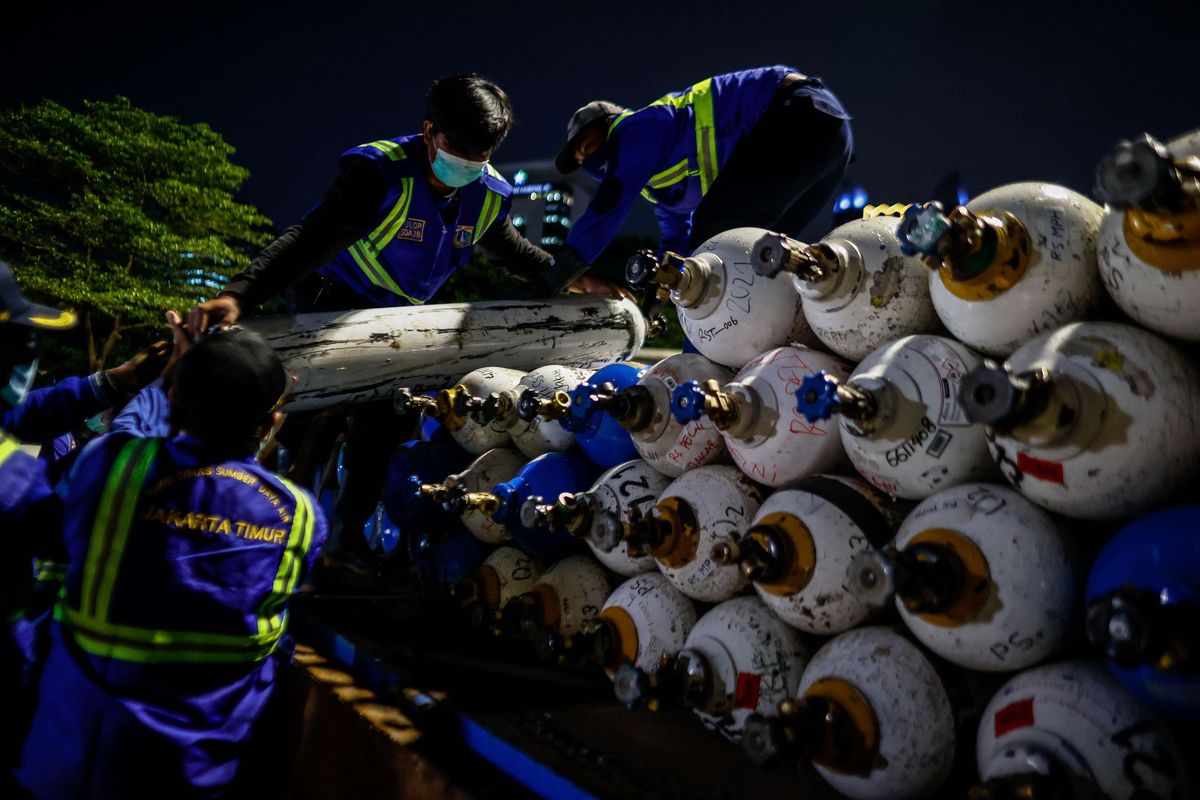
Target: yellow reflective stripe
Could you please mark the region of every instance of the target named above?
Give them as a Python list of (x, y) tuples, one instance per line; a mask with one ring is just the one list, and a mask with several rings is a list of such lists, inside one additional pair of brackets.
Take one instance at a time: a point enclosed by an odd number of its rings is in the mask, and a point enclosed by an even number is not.
[(404, 298), (414, 305), (422, 305), (424, 301), (407, 295), (390, 276), (383, 267), (368, 250), (361, 239), (347, 250), (360, 269), (373, 284), (385, 290)]
[(54, 617), (68, 627), (77, 643), (86, 651), (94, 655), (142, 663), (251, 661), (260, 660), (270, 654), (281, 638), (281, 630), (255, 635), (236, 635), (186, 631), (171, 631), (112, 624), (94, 619), (60, 602), (54, 608)]
[(378, 253), (393, 239), (406, 221), (411, 202), (413, 183), (413, 178), (403, 178), (401, 182), (401, 195), (389, 216), (384, 221), (368, 238), (369, 243), (374, 249), (373, 253)]
[(362, 147), (372, 147), (382, 152), (388, 156), (390, 160), (395, 161), (407, 159), (402, 147), (398, 143), (388, 140), (378, 140), (359, 146)]
[[(141, 460), (140, 456), (150, 448), (152, 453), (157, 447), (157, 440), (132, 439), (119, 451), (102, 490), (88, 546), (82, 579), (80, 605), (85, 613), (94, 615), (113, 548), (120, 507), (124, 504), (131, 484), (131, 477)], [(135, 490), (140, 491), (140, 484)]]
[[(158, 440), (138, 440), (146, 445), (133, 454), (134, 463), (129, 480), (124, 486), (116, 513), (115, 525), (109, 529), (111, 539), (104, 562), (100, 566), (99, 583), (92, 615), (97, 620), (106, 622), (125, 545), (132, 527), (134, 511), (149, 469), (157, 450)], [(90, 547), (96, 544), (94, 534)]]
[(0, 433), (0, 465), (12, 455), (20, 449), (19, 445), (16, 439), (12, 438), (1, 432)]
[(283, 628), (283, 616), (278, 610), (291, 594), (298, 580), (304, 557), (311, 542), (314, 523), (311, 506), (304, 494), (288, 481), (281, 479), (285, 488), (293, 497), (295, 509), (291, 528), (270, 593), (265, 598), (259, 609), (257, 624), (260, 634)]
[(687, 158), (685, 158), (675, 165), (652, 176), (647, 183), (647, 187), (651, 189), (658, 189), (671, 185), (688, 176), (689, 172)]
[(479, 241), (483, 234), (487, 229), (495, 220), (499, 213), (501, 202), (501, 195), (490, 190), (486, 190), (485, 198), (476, 225), (472, 243)]

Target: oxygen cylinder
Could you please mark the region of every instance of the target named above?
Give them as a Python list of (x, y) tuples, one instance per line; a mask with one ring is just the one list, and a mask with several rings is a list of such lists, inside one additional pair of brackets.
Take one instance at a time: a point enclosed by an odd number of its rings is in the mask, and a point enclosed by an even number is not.
[(1084, 519), (1118, 518), (1144, 512), (1196, 475), (1200, 462), (1200, 380), (1194, 367), (1173, 347), (1153, 333), (1118, 323), (1075, 323), (1029, 341), (1010, 357), (1002, 369), (988, 363), (964, 377), (959, 398), (968, 419), (989, 425), (989, 445), (1007, 480), (1031, 500), (1053, 511)]
[(639, 702), (674, 701), (691, 708), (706, 726), (732, 741), (740, 740), (746, 719), (754, 712), (772, 710), (778, 702), (794, 694), (811, 651), (801, 634), (785, 624), (755, 596), (733, 598), (721, 603), (700, 617), (677, 655), (652, 676), (628, 663), (621, 665), (614, 679), (614, 689), (619, 699), (631, 707)]
[(1111, 297), (1135, 322), (1165, 335), (1200, 342), (1200, 131), (1194, 131), (1162, 145), (1147, 133), (1133, 141), (1121, 142), (1099, 163), (1095, 194), (1107, 204), (1100, 230), (1097, 249), (1100, 276)]
[(827, 641), (813, 656), (804, 671), (796, 698), (779, 704), (777, 717), (755, 715), (747, 721), (742, 744), (754, 760), (762, 762), (780, 755), (810, 759), (819, 774), (840, 793), (854, 800), (893, 800), (932, 797), (951, 773), (955, 752), (955, 719), (951, 700), (933, 665), (918, 647), (886, 626), (856, 628)]
[(976, 749), (981, 785), (972, 790), (971, 797), (981, 799), (1061, 797), (1084, 798), (1191, 798), (1181, 755), (1167, 730), (1149, 708), (1127, 691), (1101, 664), (1089, 662), (1064, 662), (1041, 666), (1018, 674), (1005, 684), (987, 706), (977, 734)]
[(456, 520), (437, 503), (422, 496), (416, 489), (421, 483), (437, 480), (466, 466), (470, 457), (460, 448), (452, 444), (440, 445), (415, 439), (401, 444), (393, 453), (388, 463), (386, 480), (381, 495), (382, 503), (392, 521), (406, 532), (436, 532), (457, 525)]
[(755, 244), (752, 254), (754, 270), (761, 276), (774, 278), (779, 272), (791, 273), (794, 286), (801, 296), (804, 315), (816, 336), (833, 352), (856, 363), (887, 341), (906, 335), (933, 332), (941, 327), (930, 297), (928, 277), (920, 259), (902, 252), (894, 221), (886, 216), (852, 220), (834, 229), (817, 244), (805, 244), (780, 233), (767, 233)]
[(517, 384), (509, 389), (494, 392), (485, 398), (478, 398), (483, 402), (476, 415), (479, 422), (491, 425), (498, 424), (508, 430), (513, 442), (520, 451), (531, 458), (550, 452), (564, 452), (575, 443), (575, 436), (569, 430), (537, 415), (522, 415), (517, 407), (522, 403), (536, 404), (585, 381), (592, 374), (589, 370), (553, 365), (538, 368), (523, 376)]
[(478, 630), (494, 623), (500, 610), (512, 599), (531, 590), (541, 574), (537, 562), (521, 550), (511, 547), (499, 547), (490, 554), (476, 572), (451, 586), (451, 594), (459, 601), (467, 615), (470, 626)]
[(552, 398), (550, 403), (543, 403), (539, 409), (540, 414), (558, 419), (560, 425), (573, 433), (585, 455), (601, 468), (610, 468), (639, 457), (629, 433), (617, 420), (606, 414), (593, 413), (583, 408), (583, 401), (578, 399), (587, 395), (596, 387), (605, 386), (617, 391), (636, 384), (646, 371), (646, 366), (630, 363), (616, 363), (604, 367), (566, 393)]
[[(506, 448), (493, 448), (478, 457), (462, 472), (446, 476), (441, 483), (420, 483), (415, 489), (421, 496), (435, 503), (445, 505), (454, 495), (483, 492), (498, 484), (511, 480), (528, 461), (515, 450)], [(506, 541), (510, 538), (508, 527), (476, 508), (467, 508), (460, 517), (463, 525), (477, 538), (484, 542), (494, 544)]]
[(532, 529), (522, 526), (520, 518), (521, 507), (530, 497), (555, 498), (565, 492), (574, 493), (590, 487), (597, 476), (597, 468), (584, 457), (563, 453), (547, 453), (530, 461), (510, 480), (496, 485), (488, 492), (453, 492), (446, 504), (449, 510), (460, 515), (469, 510), (479, 510), (507, 527), (514, 543), (526, 552), (544, 563), (551, 563), (583, 547), (575, 538), (552, 533), (544, 524)]
[(1053, 183), (1012, 183), (984, 193), (947, 214), (938, 202), (911, 206), (901, 220), (897, 236), (905, 252), (919, 254), (931, 269), (930, 291), (937, 314), (953, 336), (969, 346), (992, 355), (1006, 355), (1036, 335), (1084, 318), (1098, 301), (1101, 291), (1096, 262), (1096, 242), (1103, 209), (1083, 195)]
[(1107, 656), (1109, 668), (1128, 689), (1165, 715), (1200, 723), (1200, 587), (1195, 579), (1200, 572), (1200, 506), (1186, 506), (1157, 511), (1129, 524), (1107, 543), (1092, 566), (1087, 586), (1087, 631), (1089, 639)]
[(670, 482), (668, 478), (653, 470), (642, 461), (636, 459), (605, 471), (587, 491), (560, 494), (552, 504), (537, 503), (538, 497), (529, 498), (522, 509), (522, 524), (529, 529), (548, 524), (553, 531), (561, 531), (585, 540), (598, 560), (607, 568), (627, 578), (657, 569), (654, 557), (648, 554), (635, 558), (629, 555), (624, 537), (632, 516), (640, 516), (649, 510)]
[(470, 534), (457, 520), (451, 528), (433, 532), (419, 531), (408, 539), (411, 548), (410, 557), (421, 580), (442, 585), (454, 584), (478, 569), (490, 553), (491, 548)]
[(543, 637), (560, 638), (571, 637), (580, 632), (585, 622), (597, 616), (611, 590), (608, 573), (589, 556), (573, 555), (564, 558), (545, 571), (530, 590), (514, 598), (503, 606), (499, 623), (501, 632), (521, 638), (536, 641)]
[(837, 358), (800, 346), (789, 346), (767, 351), (747, 363), (731, 382), (721, 387), (712, 380), (703, 385), (692, 380), (677, 387), (672, 394), (672, 412), (682, 425), (706, 416), (721, 432), (735, 463), (750, 478), (769, 487), (782, 488), (793, 486), (804, 477), (833, 470), (845, 462), (839, 427), (823, 421), (807, 422), (797, 409), (795, 396), (804, 379), (823, 370), (844, 381), (852, 368)]
[(846, 576), (853, 556), (888, 544), (901, 518), (894, 505), (863, 481), (833, 476), (815, 476), (802, 481), (797, 489), (776, 491), (762, 504), (745, 536), (736, 543), (718, 544), (710, 555), (717, 564), (736, 564), (747, 578), (753, 581), (755, 590), (766, 605), (790, 625), (806, 633), (829, 635), (846, 631), (867, 619), (874, 611), (847, 588)]
[(962, 344), (944, 337), (915, 335), (886, 344), (867, 357), (843, 384), (825, 373), (805, 378), (797, 392), (798, 410), (808, 421), (818, 421), (838, 413), (842, 445), (858, 473), (878, 488), (894, 496), (917, 500), (954, 485), (999, 476), (988, 448), (985, 429), (967, 420), (957, 399), (961, 378), (980, 363), (980, 358)]
[(454, 388), (441, 390), (433, 398), (416, 394), (406, 388), (398, 389), (394, 396), (394, 406), (398, 414), (416, 410), (433, 417), (449, 430), (455, 441), (470, 454), (479, 455), (493, 448), (507, 446), (512, 443), (509, 431), (497, 422), (481, 423), (472, 417), (478, 413), (485, 398), (494, 392), (501, 392), (516, 386), (526, 373), (501, 367), (485, 367), (468, 372)]
[(1077, 619), (1077, 596), (1080, 579), (1075, 548), (1051, 517), (1015, 491), (1002, 486), (975, 483), (958, 486), (939, 492), (917, 505), (902, 524), (891, 547), (858, 555), (847, 572), (851, 591), (875, 608), (894, 601), (903, 620), (919, 641), (942, 658), (969, 669), (1000, 672), (1023, 669), (1048, 657), (1057, 649)]
[(592, 638), (593, 658), (613, 677), (621, 664), (628, 663), (647, 673), (655, 672), (664, 658), (672, 656), (684, 647), (687, 638), (697, 621), (695, 605), (680, 592), (660, 573), (653, 572), (633, 577), (621, 584), (605, 602), (598, 616), (583, 626)]
[(732, 378), (733, 372), (696, 353), (682, 353), (667, 357), (649, 368), (634, 385), (622, 388), (594, 382), (581, 386), (572, 394), (568, 419), (583, 421), (598, 418), (612, 419), (630, 433), (633, 446), (645, 462), (664, 475), (677, 477), (689, 469), (721, 461), (725, 455), (724, 439), (714, 426), (703, 418), (686, 424), (679, 423), (670, 412), (672, 390), (688, 380), (725, 382)]
[(819, 343), (805, 319), (800, 299), (787, 284), (786, 277), (772, 279), (757, 275), (752, 266), (752, 249), (766, 231), (758, 228), (742, 227), (723, 232), (704, 242), (688, 258), (668, 251), (659, 259), (650, 251), (642, 251), (631, 258), (626, 267), (626, 280), (634, 286), (654, 285), (661, 300), (669, 299), (676, 305), (679, 321), (685, 335), (701, 354), (715, 362), (737, 369), (765, 350), (794, 342), (815, 346)]
[(735, 565), (718, 565), (710, 556), (714, 545), (741, 540), (763, 499), (763, 491), (755, 484), (731, 466), (710, 465), (692, 470), (672, 482), (663, 492), (656, 503), (644, 516), (632, 517), (626, 540), (629, 555), (636, 558), (646, 554), (652, 555), (663, 573), (679, 590), (692, 599), (707, 602), (720, 602), (733, 596), (745, 587), (747, 580)]

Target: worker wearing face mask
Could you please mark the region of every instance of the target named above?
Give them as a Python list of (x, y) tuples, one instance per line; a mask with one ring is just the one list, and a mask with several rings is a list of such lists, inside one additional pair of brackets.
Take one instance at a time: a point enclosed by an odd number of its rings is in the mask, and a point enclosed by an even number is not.
[[(501, 87), (475, 74), (460, 74), (437, 80), (427, 95), (425, 120), (419, 133), (371, 142), (346, 150), (341, 157), (342, 172), (319, 205), (264, 250), (245, 271), (234, 277), (217, 298), (195, 306), (188, 318), (189, 333), (197, 337), (214, 324), (230, 325), (258, 303), (289, 288), (294, 311), (331, 311), (422, 304), (459, 268), (466, 265), (476, 244), (509, 271), (529, 281), (533, 294), (553, 295), (571, 281), (550, 255), (523, 238), (510, 222), (511, 186), (488, 162), (511, 128), (513, 117), (510, 101)], [(357, 405), (351, 415), (345, 460), (346, 474), (332, 521), (336, 550), (349, 543), (361, 549), (361, 529), (378, 501), (388, 458), (399, 441), (410, 436), (415, 419), (394, 414), (388, 401)], [(309, 425), (309, 415), (293, 414), (279, 439), (300, 456), (290, 475), (308, 483), (338, 432), (338, 425)]]

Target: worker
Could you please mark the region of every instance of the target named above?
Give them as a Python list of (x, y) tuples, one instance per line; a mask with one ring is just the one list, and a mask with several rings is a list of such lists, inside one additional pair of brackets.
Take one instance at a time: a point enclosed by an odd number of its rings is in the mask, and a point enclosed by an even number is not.
[[(57, 606), (35, 714), (15, 779), (35, 797), (216, 796), (233, 786), (255, 722), (265, 707), (280, 666), (289, 598), (300, 585), (325, 535), (325, 521), (309, 493), (257, 464), (252, 455), (277, 423), (286, 380), (282, 363), (261, 336), (240, 328), (208, 335), (183, 353), (167, 387), (171, 418), (179, 433), (169, 440), (114, 433), (97, 439), (80, 455), (64, 498), (63, 536), (69, 559), (64, 587)], [(188, 347), (181, 324), (176, 331), (177, 351)]]
[[(523, 239), (509, 219), (512, 187), (488, 162), (511, 128), (513, 117), (509, 98), (499, 86), (475, 74), (460, 74), (437, 80), (428, 93), (421, 133), (370, 142), (345, 151), (340, 158), (342, 172), (316, 207), (267, 247), (212, 300), (197, 305), (188, 316), (189, 333), (197, 337), (214, 324), (232, 324), (257, 304), (290, 288), (292, 311), (330, 311), (423, 304), (455, 270), (465, 265), (477, 244), (511, 272), (527, 280), (536, 295), (554, 294), (571, 282), (551, 255)], [(352, 552), (365, 546), (359, 533), (377, 504), (390, 455), (402, 438), (410, 438), (416, 417), (395, 415), (388, 400), (358, 405), (352, 414), (345, 455), (346, 474), (334, 512), (333, 538)], [(323, 458), (339, 430), (308, 425), (309, 416), (294, 415), (280, 439), (294, 451), (299, 447), (298, 431), (325, 438), (313, 457), (294, 467), (291, 476), (304, 481)], [(585, 288), (595, 292), (611, 292), (609, 285), (591, 281)]]
[(607, 101), (592, 101), (577, 110), (568, 121), (566, 143), (556, 158), (556, 168), (565, 175), (581, 167), (600, 183), (594, 198), (571, 230), (559, 259), (569, 277), (587, 269), (615, 236), (640, 194), (652, 203), (660, 226), (660, 250), (687, 254), (718, 232), (749, 225), (797, 235), (825, 206), (853, 156), (850, 116), (820, 78), (807, 76), (790, 67), (777, 65), (718, 75), (661, 98), (640, 109), (631, 110)]

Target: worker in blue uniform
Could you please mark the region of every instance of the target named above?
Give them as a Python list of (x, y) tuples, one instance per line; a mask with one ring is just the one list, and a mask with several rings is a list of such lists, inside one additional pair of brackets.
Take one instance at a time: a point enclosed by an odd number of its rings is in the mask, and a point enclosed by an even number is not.
[(653, 205), (661, 233), (660, 250), (688, 254), (711, 236), (736, 227), (753, 226), (797, 234), (825, 207), (854, 153), (848, 113), (820, 78), (807, 76), (788, 66), (778, 65), (713, 76), (634, 111), (606, 101), (592, 101), (575, 112), (568, 123), (567, 141), (555, 161), (558, 171), (568, 174), (581, 167), (600, 182), (595, 197), (568, 234), (560, 262), (575, 262), (567, 274), (579, 274), (592, 264), (617, 233), (640, 194)]
[[(423, 130), (416, 134), (374, 141), (346, 150), (341, 157), (342, 172), (318, 205), (271, 244), (214, 299), (196, 306), (188, 317), (189, 332), (197, 337), (214, 324), (230, 324), (265, 299), (289, 289), (294, 311), (327, 311), (422, 304), (430, 298), (456, 269), (466, 264), (477, 245), (509, 271), (527, 280), (536, 294), (555, 294), (570, 281), (551, 255), (525, 240), (510, 222), (511, 186), (488, 162), (511, 128), (513, 116), (509, 99), (499, 86), (477, 75), (465, 74), (441, 78), (428, 92)], [(416, 418), (396, 415), (388, 401), (357, 405), (352, 415), (345, 453), (346, 475), (334, 513), (334, 540), (363, 548), (361, 530), (378, 501), (389, 456), (400, 441), (411, 437)], [(289, 474), (296, 480), (307, 480), (340, 431), (336, 426), (311, 426), (309, 415), (293, 415), (280, 438), (294, 452), (302, 445), (296, 432), (306, 428), (315, 458), (300, 458)], [(592, 284), (594, 291), (608, 291), (611, 287)]]
[(325, 521), (309, 493), (255, 463), (255, 450), (276, 423), (287, 379), (279, 358), (259, 335), (237, 328), (207, 336), (180, 357), (168, 390), (171, 418), (179, 433), (169, 440), (112, 433), (95, 441), (80, 455), (64, 500), (63, 534), (69, 560), (33, 722), (15, 778), (38, 798), (218, 796), (234, 784), (254, 726), (267, 701), (280, 666), (289, 599), (304, 578), (325, 534)]

